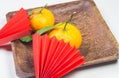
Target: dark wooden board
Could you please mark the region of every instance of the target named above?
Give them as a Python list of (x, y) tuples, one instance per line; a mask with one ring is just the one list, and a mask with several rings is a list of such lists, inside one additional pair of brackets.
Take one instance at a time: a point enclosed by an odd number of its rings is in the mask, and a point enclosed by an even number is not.
[[(81, 55), (85, 56), (85, 61), (87, 62), (81, 67), (86, 66), (97, 64), (111, 61), (119, 59), (118, 58), (118, 44), (112, 33), (102, 17), (94, 2), (91, 0), (78, 0), (80, 1), (76, 1), (59, 4), (54, 5), (46, 7), (49, 9), (54, 13), (55, 17), (56, 23), (65, 21), (73, 12), (77, 12), (77, 13), (73, 19), (73, 20), (76, 24), (78, 29), (79, 29), (82, 34), (83, 38), (83, 41), (81, 47), (80, 46)], [(18, 40), (12, 42), (12, 49), (14, 53), (14, 57), (17, 74), (20, 78), (34, 78), (34, 68), (32, 51), (32, 47), (31, 43), (23, 43)], [(11, 17), (12, 17), (15, 12), (9, 12), (6, 16), (8, 21)], [(30, 8), (29, 10), (31, 10)]]

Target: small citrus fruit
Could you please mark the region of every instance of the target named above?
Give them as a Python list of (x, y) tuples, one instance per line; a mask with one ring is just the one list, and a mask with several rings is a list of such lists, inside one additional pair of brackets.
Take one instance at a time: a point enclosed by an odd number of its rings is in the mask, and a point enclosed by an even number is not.
[(30, 16), (31, 26), (33, 29), (34, 30), (38, 30), (47, 26), (50, 26), (54, 24), (54, 17), (53, 13), (49, 10), (45, 8), (37, 8), (36, 10), (35, 8)]
[[(52, 30), (49, 34), (49, 36), (50, 38), (54, 36), (59, 40), (63, 39), (65, 43), (66, 42), (70, 42), (71, 47), (72, 46), (76, 46), (74, 47), (79, 48), (82, 42), (82, 37), (80, 31), (73, 25), (69, 23), (67, 23), (67, 26), (66, 23), (67, 22), (63, 23), (59, 23), (57, 24), (55, 29)], [(66, 29), (64, 31), (65, 24), (66, 26)]]

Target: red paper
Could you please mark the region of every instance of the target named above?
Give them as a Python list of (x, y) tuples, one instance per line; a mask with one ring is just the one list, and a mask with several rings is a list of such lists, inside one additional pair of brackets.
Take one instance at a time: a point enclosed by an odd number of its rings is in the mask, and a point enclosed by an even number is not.
[(50, 38), (46, 35), (41, 36), (38, 34), (34, 34), (33, 37), (33, 48), (34, 64), (35, 68), (36, 78), (59, 78), (63, 76), (71, 71), (76, 68), (83, 64), (84, 64), (84, 57), (80, 55), (80, 51), (75, 48), (76, 47), (71, 47), (69, 43), (66, 43), (62, 40), (59, 41), (55, 38), (57, 37)]
[(0, 46), (10, 41), (11, 41), (21, 38), (25, 36), (30, 35), (30, 29), (31, 31), (29, 16), (27, 12), (27, 11), (22, 8), (17, 12), (15, 14), (7, 23), (0, 31)]
[(11, 36), (7, 36), (4, 38), (0, 39), (0, 43), (1, 45), (7, 43), (7, 42), (15, 40), (19, 38), (20, 37), (21, 38), (28, 35), (29, 33), (30, 35), (30, 32), (26, 30), (27, 31), (23, 31), (10, 35)]
[(0, 46), (0, 49), (3, 49), (8, 51), (12, 51), (11, 45), (9, 44), (4, 45)]

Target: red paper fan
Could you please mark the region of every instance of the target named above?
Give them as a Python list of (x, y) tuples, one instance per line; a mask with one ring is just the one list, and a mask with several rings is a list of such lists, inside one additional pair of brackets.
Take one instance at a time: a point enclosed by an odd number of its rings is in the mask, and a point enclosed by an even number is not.
[(22, 8), (17, 12), (16, 12), (14, 16), (13, 15), (12, 19), (10, 19), (6, 25), (0, 30), (0, 45), (4, 44), (10, 41), (21, 38), (22, 37), (26, 36), (30, 34), (30, 30), (31, 30), (29, 17), (27, 11)]
[(80, 56), (80, 51), (75, 48), (76, 47), (72, 47), (68, 44), (70, 43), (64, 43), (64, 41), (62, 40), (59, 41), (55, 38), (57, 37), (50, 38), (46, 35), (41, 36), (38, 34), (34, 34), (33, 37), (33, 47), (34, 63), (36, 75), (36, 78), (59, 78), (63, 76), (72, 70), (78, 67), (82, 64), (84, 64), (84, 57), (82, 56)]

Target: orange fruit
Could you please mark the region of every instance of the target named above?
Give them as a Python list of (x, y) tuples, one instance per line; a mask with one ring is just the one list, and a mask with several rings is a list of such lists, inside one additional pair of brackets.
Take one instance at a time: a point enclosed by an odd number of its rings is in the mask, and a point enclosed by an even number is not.
[(79, 48), (82, 42), (82, 36), (80, 32), (76, 27), (76, 26), (73, 25), (69, 23), (67, 23), (65, 31), (64, 29), (66, 22), (64, 23), (59, 23), (57, 24), (55, 29), (52, 30), (49, 34), (49, 36), (50, 38), (54, 36), (59, 40), (63, 39), (65, 43), (66, 42), (69, 42), (71, 46), (76, 46), (74, 47)]
[[(33, 10), (32, 14), (30, 15), (31, 26), (33, 30), (38, 30), (43, 28), (47, 26), (50, 26), (54, 24), (54, 16), (53, 13), (49, 10), (45, 8), (38, 8)], [(43, 9), (41, 10), (41, 9)], [(40, 12), (41, 11), (41, 12)]]

